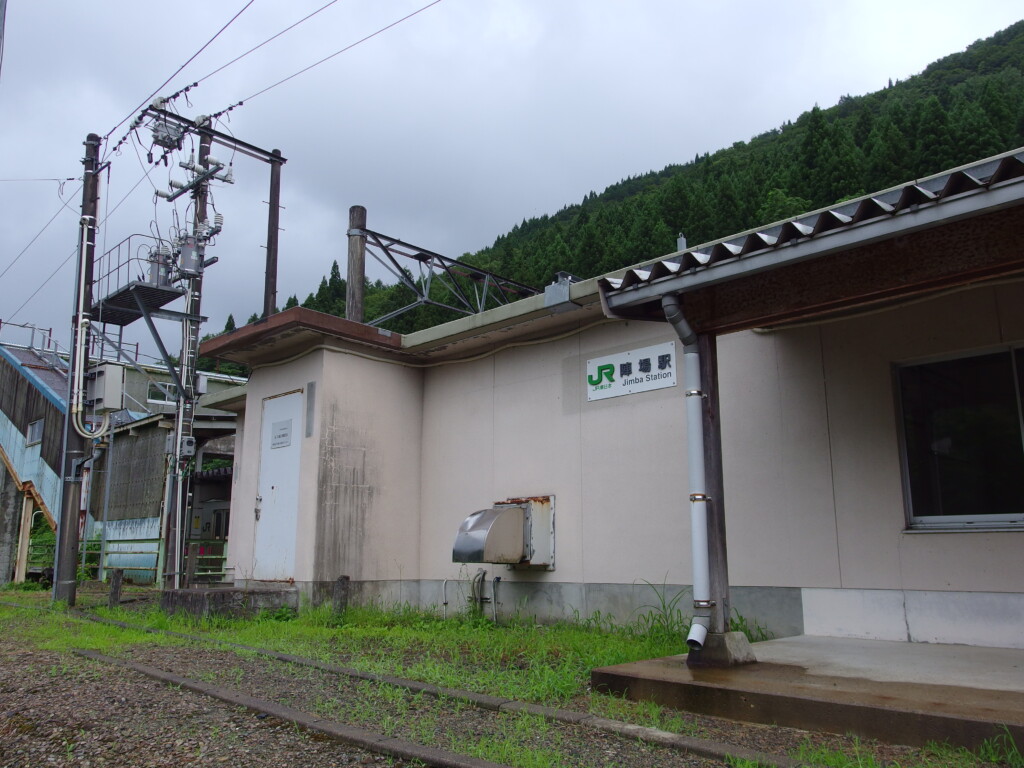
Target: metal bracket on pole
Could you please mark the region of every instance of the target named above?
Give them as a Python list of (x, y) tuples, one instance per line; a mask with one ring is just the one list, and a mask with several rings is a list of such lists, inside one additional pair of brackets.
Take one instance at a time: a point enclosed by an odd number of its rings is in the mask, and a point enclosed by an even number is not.
[(171, 361), (169, 356), (163, 343), (142, 300), (138, 294), (133, 294), (136, 302), (143, 317), (160, 352), (166, 366), (174, 381), (180, 397), (185, 398), (186, 392), (178, 373), (177, 369)]

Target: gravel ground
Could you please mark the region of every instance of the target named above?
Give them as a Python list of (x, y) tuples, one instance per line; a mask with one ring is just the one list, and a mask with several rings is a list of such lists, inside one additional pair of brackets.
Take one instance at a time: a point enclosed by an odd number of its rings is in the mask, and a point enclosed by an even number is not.
[[(414, 765), (371, 753), (301, 729), (289, 723), (153, 680), (137, 672), (66, 654), (26, 649), (0, 636), (0, 766), (171, 766), (212, 765), (277, 766)], [(133, 646), (119, 653), (124, 658), (375, 732), (467, 755), (482, 741), (505, 745), (510, 752), (486, 756), (496, 762), (512, 762), (510, 755), (529, 747), (542, 765), (545, 757), (558, 757), (557, 764), (585, 768), (671, 768), (675, 766), (711, 767), (724, 764), (596, 730), (588, 725), (569, 725), (476, 709), (459, 701), (428, 696), (205, 643), (180, 646)], [(792, 755), (806, 741), (852, 752), (854, 739), (771, 726), (754, 725), (683, 713), (679, 730), (685, 735), (730, 744), (778, 756)], [(868, 744), (880, 764), (912, 764), (916, 751), (905, 747)], [(591, 697), (583, 696), (561, 706), (583, 712), (591, 711)], [(343, 666), (347, 660), (339, 656), (333, 663)]]
[(308, 734), (288, 724), (185, 691), (163, 685), (131, 671), (106, 666), (67, 655), (21, 650), (0, 638), (0, 764), (3, 768), (52, 766), (152, 768), (219, 765), (276, 768), (283, 766), (407, 765), (315, 735)]

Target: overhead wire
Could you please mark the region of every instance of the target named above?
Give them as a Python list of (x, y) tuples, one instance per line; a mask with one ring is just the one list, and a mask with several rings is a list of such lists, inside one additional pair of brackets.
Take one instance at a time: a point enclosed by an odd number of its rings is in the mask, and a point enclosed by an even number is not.
[[(255, 0), (250, 0), (201, 47), (170, 76), (137, 106), (132, 110), (104, 135), (103, 140), (105, 141), (119, 128), (142, 108), (170, 82), (211, 44), (243, 13), (252, 5)], [(104, 160), (108, 155), (109, 153), (104, 155)]]
[[(0, 273), (0, 279), (11, 269), (53, 222), (67, 206), (66, 202), (61, 198), (62, 205), (40, 230), (36, 234), (29, 242)], [(72, 196), (81, 190), (81, 185), (72, 194)]]
[[(145, 105), (163, 88), (211, 44), (252, 5), (255, 0), (250, 0), (225, 23), (215, 34), (136, 107), (123, 118), (103, 137), (104, 142), (134, 114)], [(0, 275), (1, 278), (16, 263), (57, 217), (66, 205), (62, 199), (62, 206), (5, 269)], [(75, 255), (74, 250), (42, 283), (10, 317), (15, 317)], [(155, 163), (117, 204), (105, 213), (103, 223), (118, 209), (142, 182), (147, 179), (155, 166)], [(111, 151), (108, 147), (103, 159), (109, 156)]]
[(329, 2), (267, 39), (204, 76), (194, 82), (192, 88), (201, 83), (242, 59), (318, 14), (332, 5), (338, 2), (338, 0), (331, 0)]
[(52, 278), (56, 276), (65, 265), (77, 254), (78, 250), (77, 245), (69, 255), (43, 282), (24, 302), (19, 308), (8, 317), (11, 321), (31, 302)]
[(210, 116), (212, 120), (218, 118), (249, 101), (340, 55), (366, 42), (388, 30), (414, 17), (442, 1), (440, 0), (433, 0), (422, 7), (360, 39), (284, 78), (270, 85)]
[[(253, 99), (378, 36), (438, 4), (442, 0), (433, 0), (424, 6), (315, 62), (210, 116), (212, 120), (217, 120), (245, 102)], [(252, 5), (255, 0), (249, 0), (239, 11), (152, 93), (104, 135), (104, 142), (133, 115), (148, 103), (152, 98), (211, 44), (243, 13)], [(184, 89), (177, 92), (174, 97), (186, 92), (200, 82), (219, 72), (334, 4), (336, 0), (330, 2), (258, 45), (225, 64)], [(108, 210), (100, 224), (105, 223), (159, 164), (158, 160), (132, 187), (113, 208)], [(77, 251), (73, 252), (59, 265), (12, 315), (12, 320), (71, 259)], [(59, 210), (14, 261), (19, 258), (59, 214)], [(127, 134), (118, 144), (115, 150), (127, 139)], [(108, 157), (111, 151), (109, 147), (103, 158)], [(13, 266), (13, 261), (0, 276)]]
[(48, 181), (63, 182), (75, 180), (75, 177), (68, 177), (66, 178), (8, 178), (0, 179), (0, 182), (33, 182)]
[[(78, 251), (77, 245), (70, 255), (61, 263), (23, 303), (17, 310), (10, 315), (10, 319), (15, 318), (35, 297), (44, 288), (48, 282), (60, 272), (75, 255)], [(141, 183), (147, 179), (152, 172), (157, 166), (155, 163), (132, 187), (121, 199), (114, 207), (108, 210), (101, 221), (97, 223), (97, 228), (102, 227), (113, 213), (122, 205)], [(42, 235), (42, 231), (38, 234)]]
[[(168, 96), (166, 108), (170, 109), (173, 102), (180, 96), (184, 96), (187, 102), (191, 107), (191, 103), (188, 99), (188, 92), (206, 80), (237, 62), (313, 17), (337, 2), (339, 0), (332, 0), (316, 10), (245, 52), (227, 62), (209, 73)], [(112, 151), (116, 152), (121, 147), (131, 134), (136, 126), (134, 124), (129, 130), (117, 143)], [(107, 138), (128, 118), (126, 117), (107, 134)], [(136, 110), (145, 106), (155, 93), (139, 106)], [(173, 79), (174, 74), (164, 84)], [(177, 71), (180, 72), (188, 62)]]

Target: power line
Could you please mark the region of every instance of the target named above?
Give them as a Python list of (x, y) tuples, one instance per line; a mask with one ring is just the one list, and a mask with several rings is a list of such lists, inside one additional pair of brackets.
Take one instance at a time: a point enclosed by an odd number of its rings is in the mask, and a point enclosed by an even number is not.
[(339, 0), (329, 0), (331, 1), (267, 39), (204, 76), (194, 82), (192, 88), (201, 83), (252, 53), (298, 26), (321, 12), (337, 2)]
[(9, 316), (12, 319), (17, 316), (19, 312), (27, 306), (52, 278), (56, 276), (60, 271), (78, 252), (77, 245), (69, 255), (43, 282), (25, 301), (17, 310)]
[(150, 102), (150, 100), (212, 43), (244, 12), (252, 5), (255, 0), (250, 0), (200, 48), (169, 77), (126, 116), (111, 129), (103, 138), (106, 140), (120, 127), (140, 109)]
[(351, 44), (296, 72), (281, 80), (270, 85), (218, 112), (213, 114), (210, 118), (217, 118), (229, 112), (248, 101), (279, 86), (341, 54), (346, 52), (419, 14), (433, 6), (441, 2), (441, 0), (434, 0), (415, 11), (387, 25)]
[[(50, 280), (58, 274), (78, 251), (77, 246), (60, 265), (59, 265), (25, 301), (17, 310), (9, 316), (12, 319), (34, 299)], [(155, 163), (132, 187), (121, 199), (114, 207), (107, 212), (102, 221), (97, 223), (97, 228), (101, 227), (109, 218), (131, 195), (149, 176), (157, 166)], [(43, 231), (49, 225), (60, 211), (59, 209), (56, 215), (44, 226)], [(33, 239), (33, 243), (42, 233), (42, 231)], [(12, 266), (14, 262), (4, 271), (4, 274)], [(22, 251), (22, 255), (28, 247)], [(20, 258), (21, 254), (15, 259)]]
[[(14, 258), (0, 274), (1, 279), (11, 269), (53, 222), (68, 205), (61, 199), (62, 205), (48, 221), (20, 252)], [(74, 195), (81, 190), (81, 186), (71, 194)]]

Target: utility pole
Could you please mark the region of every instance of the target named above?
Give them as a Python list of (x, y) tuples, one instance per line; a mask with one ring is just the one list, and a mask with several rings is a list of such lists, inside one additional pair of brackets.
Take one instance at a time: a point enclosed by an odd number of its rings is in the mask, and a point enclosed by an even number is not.
[[(175, 493), (171, 507), (173, 514), (168, 516), (168, 528), (166, 541), (174, 543), (169, 548), (164, 569), (173, 574), (172, 584), (174, 588), (180, 587), (184, 553), (185, 532), (188, 512), (188, 496), (185, 485), (186, 467), (197, 452), (193, 432), (197, 394), (196, 378), (201, 318), (201, 301), (206, 242), (209, 238), (211, 230), (207, 217), (207, 205), (210, 176), (202, 179), (193, 191), (194, 213), (192, 238), (183, 244), (179, 267), (187, 277), (188, 286), (182, 330), (182, 342), (179, 376), (183, 389), (179, 391), (173, 473)], [(208, 166), (212, 136), (204, 125), (199, 127), (200, 141), (197, 167), (202, 170)]]
[(82, 471), (87, 441), (75, 428), (71, 405), (75, 397), (75, 373), (80, 366), (88, 366), (88, 337), (82, 345), (78, 343), (79, 332), (88, 335), (88, 326), (80, 329), (80, 310), (90, 311), (92, 307), (93, 266), (97, 226), (100, 136), (89, 133), (85, 142), (86, 154), (83, 160), (84, 171), (79, 238), (79, 254), (76, 278), (74, 311), (72, 317), (72, 345), (69, 367), (62, 468), (63, 488), (57, 546), (53, 595), (54, 601), (64, 601), (69, 607), (75, 605), (77, 581), (77, 558), (79, 542), (79, 516), (81, 500)]
[(273, 148), (270, 159), (270, 179), (265, 284), (263, 317), (267, 318), (277, 311), (277, 271), (279, 232), (280, 208), (280, 180), (282, 160), (281, 151)]
[(365, 276), (365, 263), (366, 235), (362, 232), (366, 229), (367, 215), (365, 206), (351, 206), (349, 211), (348, 254), (346, 298), (346, 319), (358, 322), (363, 322), (363, 307)]

